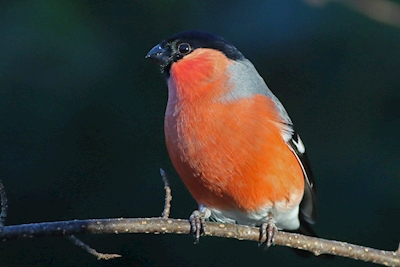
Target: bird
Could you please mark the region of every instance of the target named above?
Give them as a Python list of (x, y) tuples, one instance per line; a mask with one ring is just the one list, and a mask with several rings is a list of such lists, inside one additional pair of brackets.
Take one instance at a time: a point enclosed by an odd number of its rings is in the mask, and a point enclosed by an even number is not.
[(184, 184), (198, 204), (198, 209), (190, 215), (191, 229), (197, 243), (204, 230), (204, 220), (211, 220), (223, 223), (234, 223), (260, 227), (260, 241), (268, 247), (273, 244), (278, 230), (287, 230), (315, 236), (315, 232), (309, 226), (315, 222), (316, 211), (315, 196), (315, 183), (303, 142), (294, 129), (293, 123), (283, 105), (269, 88), (252, 63), (233, 45), (220, 36), (204, 31), (192, 30), (175, 34), (156, 45), (149, 51), (146, 57), (156, 62), (165, 75), (168, 88), (168, 98), (164, 122), (165, 139), (168, 153), (173, 165)]

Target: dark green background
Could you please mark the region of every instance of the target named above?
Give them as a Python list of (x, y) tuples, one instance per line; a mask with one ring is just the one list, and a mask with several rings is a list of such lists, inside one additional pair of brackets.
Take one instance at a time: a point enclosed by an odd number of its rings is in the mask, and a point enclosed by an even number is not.
[[(163, 167), (169, 175), (173, 191), (172, 218), (187, 218), (196, 205), (176, 174), (169, 160), (164, 143), (163, 119), (167, 96), (166, 84), (156, 65), (143, 58), (150, 48), (173, 33), (190, 29), (208, 30), (222, 36), (237, 46), (255, 65), (270, 87), (285, 105), (307, 148), (318, 186), (318, 220), (315, 228), (323, 237), (390, 250), (396, 249), (400, 240), (400, 141), (400, 29), (380, 23), (338, 4), (330, 4), (319, 8), (298, 0), (200, 1), (134, 1), (85, 1), (32, 0), (2, 2), (0, 8), (0, 174), (7, 191), (9, 202), (8, 224), (95, 218), (159, 216), (163, 208), (164, 192), (158, 168)], [(189, 235), (126, 235), (82, 236), (83, 240), (101, 252), (122, 253), (123, 259), (101, 262), (63, 238), (46, 238), (0, 243), (0, 266), (219, 266), (375, 266), (371, 264), (340, 258), (330, 261), (297, 258), (288, 248), (274, 247), (265, 252), (252, 242), (205, 237), (196, 247)]]

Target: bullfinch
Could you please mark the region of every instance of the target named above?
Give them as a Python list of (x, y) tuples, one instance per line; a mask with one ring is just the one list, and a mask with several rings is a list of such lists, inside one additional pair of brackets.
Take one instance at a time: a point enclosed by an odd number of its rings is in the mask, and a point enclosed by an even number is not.
[(200, 207), (190, 217), (192, 231), (197, 241), (204, 230), (204, 219), (210, 218), (218, 222), (260, 226), (260, 241), (265, 238), (265, 244), (269, 247), (273, 242), (278, 229), (293, 231), (314, 235), (309, 224), (314, 223), (315, 213), (315, 185), (303, 142), (295, 131), (291, 120), (282, 104), (271, 91), (252, 63), (235, 47), (224, 39), (211, 33), (199, 31), (186, 31), (172, 36), (153, 47), (146, 56), (158, 63), (167, 79), (168, 89), (168, 100), (165, 116), (165, 139), (169, 155), (178, 174)]

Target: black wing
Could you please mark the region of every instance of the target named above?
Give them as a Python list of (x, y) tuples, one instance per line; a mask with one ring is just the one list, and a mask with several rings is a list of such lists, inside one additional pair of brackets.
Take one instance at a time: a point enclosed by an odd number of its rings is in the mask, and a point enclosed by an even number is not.
[(299, 135), (293, 131), (292, 134), (291, 139), (287, 141), (288, 146), (293, 152), (296, 156), (302, 168), (304, 176), (305, 182), (305, 186), (303, 198), (300, 205), (300, 219), (304, 219), (307, 222), (311, 224), (315, 222), (316, 211), (315, 204), (316, 206), (315, 195), (315, 188), (314, 179), (308, 159), (305, 151), (305, 147), (301, 140)]

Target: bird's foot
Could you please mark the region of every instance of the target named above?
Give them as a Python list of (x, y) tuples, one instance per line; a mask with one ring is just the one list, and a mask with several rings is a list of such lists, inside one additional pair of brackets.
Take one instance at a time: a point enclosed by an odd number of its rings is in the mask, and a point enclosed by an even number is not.
[[(275, 241), (275, 237), (278, 231), (278, 229), (275, 224), (273, 220), (273, 216), (272, 213), (269, 213), (267, 222), (263, 223), (260, 227), (259, 246), (264, 245), (268, 248), (272, 245), (273, 245)], [(262, 240), (266, 239), (265, 240), (265, 241)]]
[(205, 219), (209, 217), (208, 215), (207, 217), (207, 212), (205, 211), (200, 212), (199, 210), (195, 210), (191, 215), (189, 218), (191, 229), (190, 231), (193, 235), (195, 239), (195, 244), (198, 244), (200, 236), (205, 234), (205, 227), (206, 229), (205, 223)]

